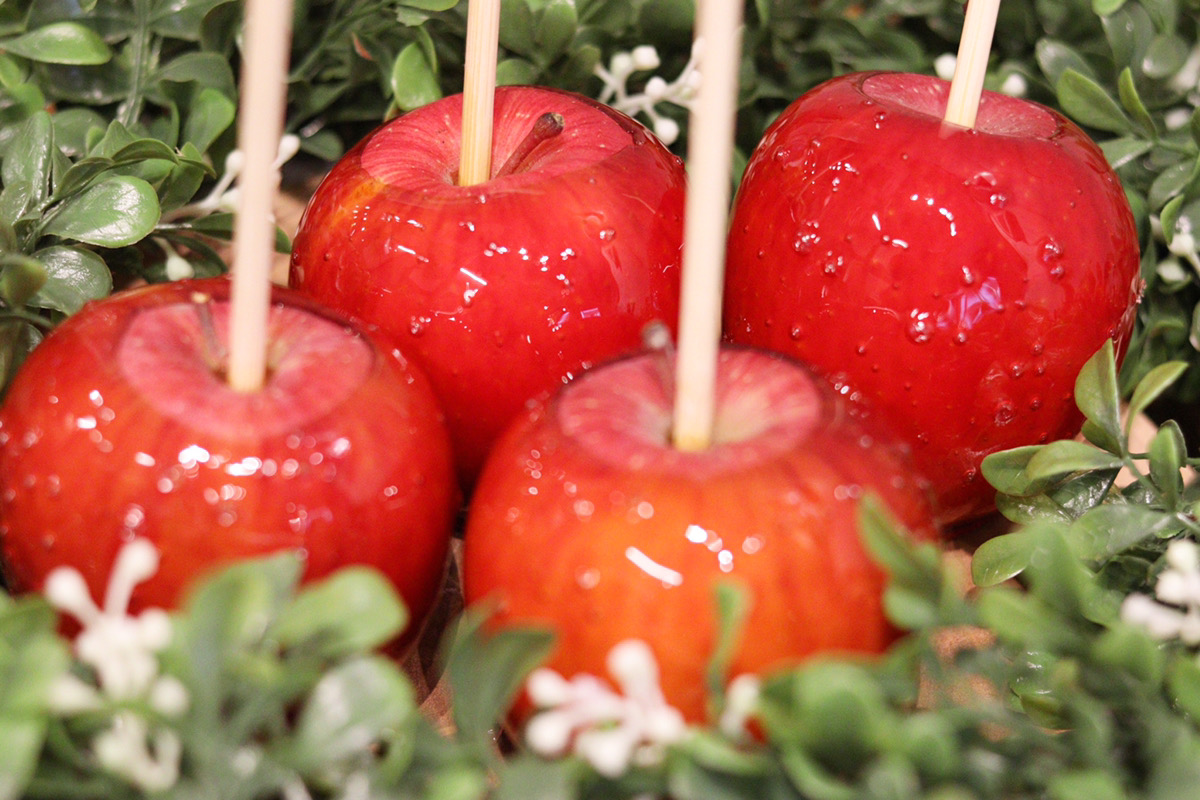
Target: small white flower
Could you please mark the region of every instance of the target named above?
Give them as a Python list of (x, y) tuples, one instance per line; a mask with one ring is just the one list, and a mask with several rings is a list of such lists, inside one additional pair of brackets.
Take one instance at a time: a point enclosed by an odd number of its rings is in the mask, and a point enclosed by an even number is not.
[(653, 46), (641, 45), (628, 52), (618, 52), (612, 56), (607, 67), (598, 64), (594, 71), (604, 87), (598, 99), (631, 116), (644, 115), (657, 136), (666, 144), (671, 144), (678, 138), (680, 131), (678, 123), (661, 113), (656, 107), (661, 103), (668, 103), (687, 108), (695, 98), (700, 79), (699, 60), (703, 49), (701, 40), (695, 40), (690, 57), (676, 80), (669, 81), (657, 75), (651, 76), (640, 93), (629, 93), (627, 81), (634, 73), (654, 70), (661, 66), (659, 54)]
[(1003, 80), (1000, 87), (1000, 91), (1005, 94), (1014, 97), (1024, 97), (1028, 90), (1028, 83), (1026, 79), (1022, 74), (1015, 72), (1011, 72)]
[(745, 734), (747, 723), (756, 709), (761, 690), (761, 681), (757, 676), (750, 674), (743, 674), (731, 681), (726, 691), (724, 707), (718, 725), (719, 729), (726, 735), (732, 738), (739, 738)]
[(585, 760), (600, 774), (615, 778), (626, 772), (631, 764), (650, 765), (661, 763), (668, 746), (682, 739), (688, 729), (681, 713), (666, 702), (661, 690), (657, 663), (648, 645), (640, 640), (626, 640), (610, 650), (606, 665), (620, 692), (593, 675), (579, 674), (568, 680), (549, 668), (535, 670), (528, 679), (527, 690), (532, 701), (542, 710), (531, 719), (525, 730), (526, 742), (533, 752), (555, 758), (571, 751)]
[[(44, 594), (52, 605), (76, 618), (82, 627), (74, 642), (75, 655), (94, 672), (95, 686), (70, 674), (53, 684), (49, 702), (62, 714), (104, 710), (109, 704), (144, 700), (161, 715), (178, 715), (187, 709), (188, 697), (185, 688), (174, 678), (160, 675), (157, 654), (171, 642), (171, 624), (166, 612), (151, 608), (134, 617), (127, 613), (135, 586), (150, 578), (158, 569), (159, 553), (148, 540), (136, 539), (122, 547), (112, 569), (102, 609), (95, 604), (79, 571), (64, 566), (53, 571), (46, 580)], [(163, 791), (177, 782), (182, 745), (176, 734), (163, 726), (152, 728), (147, 719), (125, 708), (113, 713), (110, 726), (97, 734), (91, 746), (99, 763), (145, 791)]]
[(943, 80), (950, 80), (953, 78), (957, 63), (957, 56), (952, 53), (945, 53), (938, 56), (934, 62), (934, 70), (937, 76)]
[(1121, 618), (1126, 622), (1143, 628), (1153, 637), (1163, 641), (1177, 639), (1187, 646), (1200, 646), (1200, 549), (1193, 541), (1178, 539), (1170, 543), (1165, 554), (1166, 568), (1155, 582), (1153, 597), (1142, 594), (1132, 594), (1126, 597), (1121, 608)]

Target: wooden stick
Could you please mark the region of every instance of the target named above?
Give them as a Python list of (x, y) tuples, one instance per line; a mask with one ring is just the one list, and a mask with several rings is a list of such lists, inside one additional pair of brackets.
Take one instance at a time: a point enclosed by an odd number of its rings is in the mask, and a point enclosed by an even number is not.
[(248, 0), (246, 12), (237, 141), (246, 161), (239, 181), (239, 200), (234, 229), (228, 383), (235, 391), (254, 392), (262, 389), (266, 373), (267, 329), (270, 301), (270, 275), (273, 263), (275, 231), (273, 211), (280, 179), (276, 159), (282, 134), (286, 100), (287, 71), (291, 37), (292, 0)]
[(470, 0), (467, 25), (462, 120), (462, 140), (458, 183), (462, 186), (474, 185), (489, 180), (491, 171), (494, 94), (496, 81), (500, 8), (500, 0)]
[(736, 117), (743, 3), (738, 0), (702, 0), (697, 5), (696, 37), (703, 47), (700, 58), (701, 84), (689, 116), (688, 151), (689, 182), (685, 208), (682, 290), (675, 381), (673, 444), (679, 450), (698, 451), (708, 447), (713, 436), (717, 363), (719, 353), (725, 248), (731, 187), (731, 170)]
[(996, 22), (1000, 0), (968, 0), (963, 30), (961, 34), (954, 75), (952, 79), (944, 121), (968, 128), (974, 127), (985, 78)]

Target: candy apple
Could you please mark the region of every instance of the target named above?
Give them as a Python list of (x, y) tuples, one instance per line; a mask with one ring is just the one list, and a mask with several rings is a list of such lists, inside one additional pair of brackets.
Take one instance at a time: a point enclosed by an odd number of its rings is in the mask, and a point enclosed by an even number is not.
[(835, 78), (801, 97), (778, 118), (755, 149), (738, 192), (729, 242), (724, 326), (729, 340), (773, 349), (814, 365), (866, 413), (877, 414), (913, 446), (915, 465), (932, 480), (944, 522), (970, 518), (990, 508), (994, 494), (977, 471), (984, 455), (997, 450), (1075, 435), (1083, 422), (1071, 394), (1080, 367), (1110, 337), (1124, 353), (1141, 290), (1138, 241), (1129, 205), (1116, 176), (1097, 147), (1069, 119), (1031, 102), (985, 91), (974, 130), (943, 123), (948, 84), (933, 77), (872, 72)]
[(732, 666), (734, 673), (758, 671), (821, 651), (871, 652), (883, 649), (895, 636), (880, 607), (884, 576), (863, 550), (857, 520), (859, 498), (874, 492), (899, 520), (921, 537), (936, 536), (927, 497), (903, 455), (844, 413), (840, 399), (804, 369), (773, 354), (747, 349), (724, 349), (719, 357), (715, 438), (702, 452), (680, 452), (669, 443), (673, 400), (666, 381), (672, 370), (664, 356), (642, 355), (597, 367), (518, 419), (495, 446), (476, 487), (465, 534), (463, 578), (467, 603), (494, 602), (497, 625), (548, 625), (559, 637), (550, 665), (563, 674), (605, 674), (605, 657), (615, 644), (631, 637), (647, 641), (658, 658), (665, 697), (691, 720), (702, 719), (705, 707), (704, 670), (716, 642), (714, 587), (727, 579), (749, 588), (752, 604)]
[(685, 181), (682, 164), (639, 124), (614, 110), (577, 95), (535, 87), (509, 87), (496, 91), (492, 179), (474, 186), (458, 186), (462, 96), (449, 97), (395, 119), (359, 143), (329, 173), (310, 200), (296, 235), (289, 283), (330, 306), (377, 325), (428, 373), (446, 413), (464, 486), (472, 482), (492, 441), (533, 395), (552, 390), (588, 366), (638, 348), (642, 327), (655, 320), (673, 324), (676, 319)]
[(316, 578), (347, 564), (373, 565), (391, 578), (417, 621), (433, 604), (443, 576), (458, 494), (445, 425), (425, 377), (397, 353), (380, 348), (369, 335), (293, 292), (276, 292), (269, 314), (269, 373), (262, 391), (239, 393), (222, 380), (229, 319), (228, 280), (213, 279), (165, 284), (114, 295), (89, 306), (55, 330), (22, 366), (0, 411), (0, 536), (10, 589), (38, 589), (51, 569), (64, 564), (81, 570), (94, 597), (101, 597), (118, 550), (134, 536), (149, 539), (162, 553), (159, 572), (135, 591), (133, 607), (173, 607), (197, 573), (242, 557), (290, 549), (304, 556), (306, 578)]

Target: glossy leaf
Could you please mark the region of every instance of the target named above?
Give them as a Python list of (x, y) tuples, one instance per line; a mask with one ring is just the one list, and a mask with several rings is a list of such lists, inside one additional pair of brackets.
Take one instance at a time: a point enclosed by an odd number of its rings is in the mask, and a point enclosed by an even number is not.
[(1030, 445), (992, 453), (985, 457), (981, 465), (981, 471), (985, 479), (1000, 493), (1016, 496), (1031, 496), (1040, 493), (1048, 484), (1047, 480), (1032, 480), (1027, 472), (1029, 461), (1045, 446), (1039, 445)]
[(87, 302), (105, 297), (113, 291), (112, 275), (104, 260), (91, 251), (76, 247), (53, 246), (35, 252), (34, 256), (45, 268), (45, 281), (38, 291), (27, 301), (29, 305), (58, 311), (68, 315), (77, 312)]
[(976, 550), (971, 559), (971, 572), (974, 583), (979, 586), (990, 586), (998, 584), (1015, 577), (1025, 570), (1036, 548), (1035, 534), (1030, 531), (1019, 531), (994, 537), (982, 543)]
[(1120, 134), (1131, 132), (1132, 127), (1131, 122), (1114, 99), (1094, 80), (1072, 68), (1068, 68), (1062, 74), (1055, 85), (1058, 100), (1063, 109), (1074, 119), (1085, 126)]
[(1076, 404), (1085, 417), (1115, 438), (1121, 437), (1121, 411), (1114, 351), (1112, 341), (1108, 340), (1083, 366), (1076, 381), (1074, 395)]
[(0, 171), (6, 194), (13, 187), (24, 187), (24, 202), (5, 202), (4, 214), (11, 222), (29, 210), (39, 206), (49, 197), (52, 159), (54, 145), (53, 130), (50, 114), (39, 112), (28, 119), (21, 128), (6, 152)]
[(1050, 479), (1076, 472), (1106, 469), (1120, 467), (1122, 463), (1120, 458), (1110, 453), (1087, 444), (1071, 440), (1060, 440), (1044, 446), (1031, 457), (1026, 467), (1026, 473), (1030, 480), (1035, 481)]
[(1118, 81), (1118, 95), (1121, 105), (1137, 124), (1146, 136), (1153, 138), (1157, 137), (1157, 132), (1154, 120), (1139, 94), (1130, 68), (1127, 67), (1121, 71)]
[(1127, 136), (1109, 140), (1100, 143), (1100, 147), (1110, 165), (1115, 169), (1119, 169), (1128, 165), (1150, 152), (1154, 146), (1154, 142), (1135, 136)]
[(1182, 432), (1178, 424), (1172, 420), (1165, 423), (1160, 427), (1151, 443), (1149, 453), (1149, 464), (1150, 476), (1162, 494), (1164, 505), (1168, 508), (1175, 508), (1184, 492), (1184, 481), (1181, 472), (1187, 457), (1187, 446)]
[(1093, 12), (1099, 16), (1106, 16), (1114, 13), (1119, 10), (1125, 5), (1126, 0), (1092, 0), (1092, 6)]
[(91, 29), (76, 22), (64, 21), (46, 25), (14, 38), (3, 40), (0, 44), (3, 50), (35, 61), (76, 66), (97, 65), (106, 63), (112, 56), (112, 52), (101, 36)]
[(1179, 379), (1188, 368), (1188, 363), (1180, 361), (1168, 361), (1153, 367), (1137, 384), (1128, 405), (1128, 415), (1131, 420), (1142, 412), (1156, 400)]
[(536, 36), (539, 57), (550, 60), (562, 53), (575, 37), (578, 22), (574, 0), (550, 0), (542, 11), (537, 27)]
[(133, 244), (148, 236), (158, 222), (160, 213), (157, 195), (153, 188), (142, 179), (124, 176), (114, 176), (92, 186), (80, 194), (65, 200), (52, 213), (42, 230), (43, 234), (108, 247), (119, 247)]
[(394, 63), (391, 75), (391, 86), (396, 105), (403, 110), (411, 110), (432, 102), (442, 96), (433, 68), (420, 45), (414, 42), (401, 50)]
[(1068, 533), (1069, 542), (1076, 556), (1087, 561), (1094, 561), (1118, 554), (1138, 544), (1163, 529), (1175, 524), (1174, 514), (1140, 505), (1124, 504), (1105, 504), (1089, 510), (1072, 524)]
[(236, 113), (236, 103), (217, 89), (206, 88), (198, 92), (182, 129), (182, 140), (193, 145), (199, 152), (207, 151), (217, 139), (233, 124)]

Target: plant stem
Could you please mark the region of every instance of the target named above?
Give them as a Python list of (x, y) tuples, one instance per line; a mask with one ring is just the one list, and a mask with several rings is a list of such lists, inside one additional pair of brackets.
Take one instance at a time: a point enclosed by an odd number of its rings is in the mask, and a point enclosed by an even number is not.
[(118, 109), (118, 121), (127, 127), (132, 127), (140, 117), (144, 106), (147, 77), (153, 68), (152, 36), (150, 30), (151, 0), (133, 0), (135, 22), (128, 47), (131, 71), (131, 81), (128, 95)]

